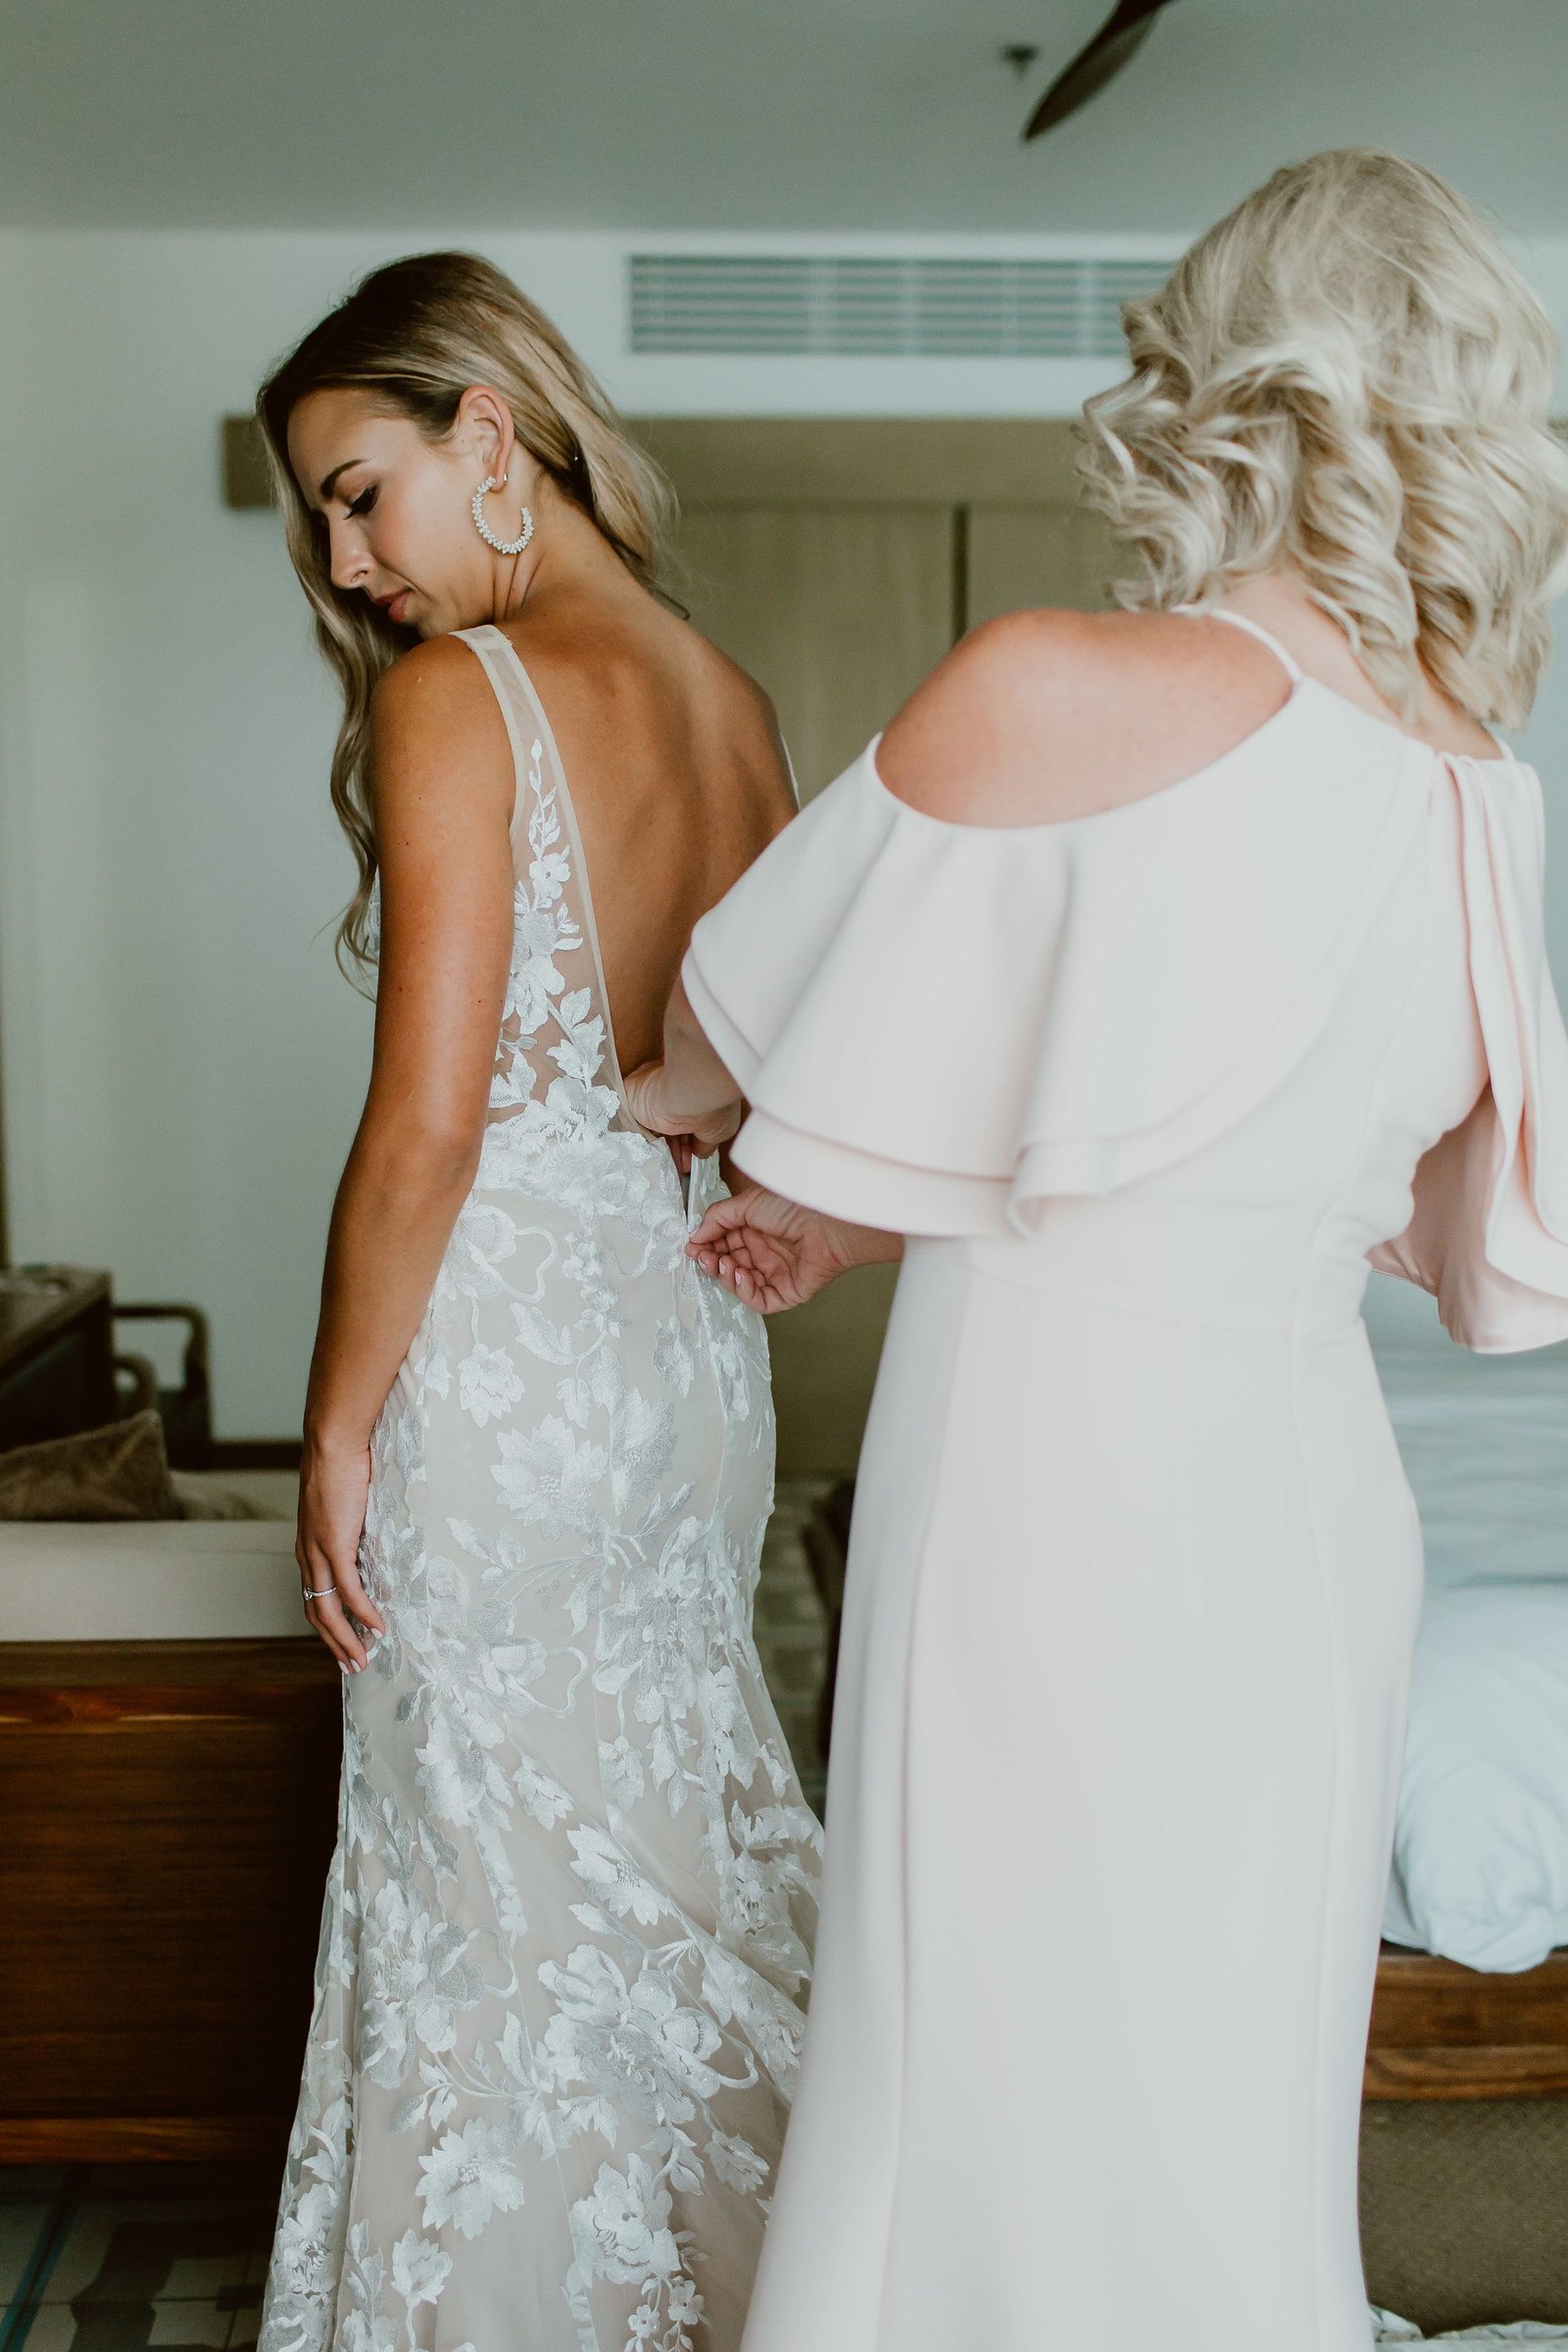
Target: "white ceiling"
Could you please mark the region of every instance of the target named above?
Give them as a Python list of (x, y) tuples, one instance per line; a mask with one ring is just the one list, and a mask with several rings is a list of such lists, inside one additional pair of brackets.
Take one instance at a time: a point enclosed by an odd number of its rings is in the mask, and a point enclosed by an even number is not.
[[(1568, 174), (1563, 168), (1568, 73), (1568, 0), (1176, 0), (1124, 76), (1078, 118), (1032, 149), (1016, 136), (1033, 99), (1104, 13), (1109, 0), (0, 0), (0, 223), (73, 225), (434, 228), (546, 227), (1032, 231), (1186, 229), (1201, 223), (1280, 160), (1331, 143), (1375, 142), (1417, 154), (1527, 234), (1568, 231)], [(1004, 41), (1037, 42), (1041, 61), (1021, 83), (997, 59)]]

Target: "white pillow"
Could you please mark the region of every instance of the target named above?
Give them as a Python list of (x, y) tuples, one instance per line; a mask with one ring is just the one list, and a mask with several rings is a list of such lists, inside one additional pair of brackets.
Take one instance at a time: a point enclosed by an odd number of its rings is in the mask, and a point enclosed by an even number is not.
[(1491, 1972), (1518, 1972), (1534, 1966), (1568, 1939), (1568, 1581), (1489, 1581), (1428, 1591), (1418, 1637), (1394, 1860), (1384, 1930), (1386, 1937)]

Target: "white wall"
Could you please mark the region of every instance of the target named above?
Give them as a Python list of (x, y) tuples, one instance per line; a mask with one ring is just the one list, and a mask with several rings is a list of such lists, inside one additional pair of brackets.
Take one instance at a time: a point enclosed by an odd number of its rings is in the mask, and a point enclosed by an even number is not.
[[(121, 1297), (193, 1298), (213, 1315), (218, 1423), (230, 1436), (297, 1430), (326, 1210), (364, 1091), (368, 1012), (334, 971), (329, 931), (351, 874), (324, 794), (334, 705), (272, 517), (225, 510), (219, 494), (219, 417), (247, 407), (265, 368), (363, 270), (420, 238), (31, 232), (0, 236), (0, 999), (13, 1255), (111, 1265)], [(620, 237), (501, 235), (482, 242), (558, 318), (628, 410), (648, 414), (1070, 414), (1104, 370), (1076, 364), (634, 360), (622, 346)], [(1568, 783), (1568, 678), (1558, 677), (1539, 730), (1542, 763)], [(1568, 979), (1568, 848), (1553, 874), (1553, 940)], [(1562, 318), (1568, 321), (1568, 246), (1536, 257)], [(1059, 251), (1047, 241), (963, 240), (961, 250)], [(909, 240), (858, 240), (861, 250), (901, 250)]]

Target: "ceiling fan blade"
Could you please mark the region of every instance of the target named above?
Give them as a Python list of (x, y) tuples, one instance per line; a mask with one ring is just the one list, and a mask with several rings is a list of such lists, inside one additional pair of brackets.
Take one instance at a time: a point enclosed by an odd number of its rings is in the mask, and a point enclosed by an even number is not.
[(1110, 16), (1047, 91), (1032, 114), (1022, 135), (1026, 142), (1045, 134), (1084, 106), (1120, 72), (1152, 31), (1154, 18), (1171, 0), (1121, 0)]

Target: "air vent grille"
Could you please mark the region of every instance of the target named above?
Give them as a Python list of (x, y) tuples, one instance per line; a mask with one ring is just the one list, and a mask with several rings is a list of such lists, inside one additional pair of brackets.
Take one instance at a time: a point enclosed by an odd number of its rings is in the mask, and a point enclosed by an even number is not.
[(1123, 351), (1119, 304), (1159, 286), (1170, 265), (1158, 259), (1075, 260), (640, 254), (629, 257), (630, 348), (638, 353), (877, 357), (884, 356), (1066, 358), (1116, 357)]

